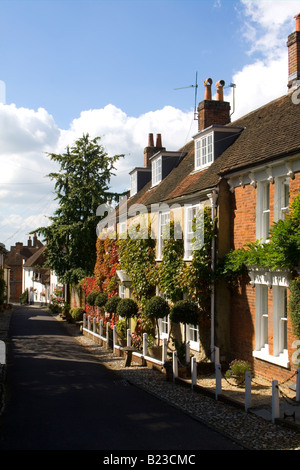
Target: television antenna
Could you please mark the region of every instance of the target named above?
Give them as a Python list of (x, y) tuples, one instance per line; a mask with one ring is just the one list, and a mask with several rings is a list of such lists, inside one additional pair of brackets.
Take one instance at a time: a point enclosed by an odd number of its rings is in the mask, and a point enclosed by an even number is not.
[(197, 78), (197, 71), (196, 73), (195, 84), (187, 86), (176, 88), (174, 89), (177, 90), (189, 88), (195, 88), (195, 95), (194, 112), (194, 119), (197, 120), (198, 118), (198, 114), (196, 110), (197, 108), (197, 91), (198, 87)]
[(232, 83), (229, 83), (231, 84), (224, 88), (232, 88), (232, 94), (233, 106), (233, 110), (231, 114), (229, 115), (232, 115), (235, 111), (235, 94), (236, 84)]

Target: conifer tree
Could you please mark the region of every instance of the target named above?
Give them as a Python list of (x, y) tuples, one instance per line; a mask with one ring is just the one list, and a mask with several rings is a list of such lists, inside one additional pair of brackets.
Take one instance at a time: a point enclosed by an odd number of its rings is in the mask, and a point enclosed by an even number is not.
[(96, 214), (97, 206), (117, 200), (119, 194), (109, 191), (110, 180), (116, 163), (123, 155), (108, 156), (100, 142), (100, 136), (92, 139), (87, 134), (79, 138), (71, 148), (67, 147), (66, 152), (62, 154), (49, 153), (49, 157), (61, 167), (58, 172), (49, 173), (48, 177), (55, 181), (55, 190), (58, 206), (53, 216), (50, 217), (51, 224), (46, 227), (41, 227), (36, 230), (44, 239), (47, 244), (46, 256), (47, 258), (46, 265), (55, 272), (64, 284), (74, 284), (84, 277), (93, 275), (96, 258), (96, 242), (97, 238), (96, 227), (100, 219)]

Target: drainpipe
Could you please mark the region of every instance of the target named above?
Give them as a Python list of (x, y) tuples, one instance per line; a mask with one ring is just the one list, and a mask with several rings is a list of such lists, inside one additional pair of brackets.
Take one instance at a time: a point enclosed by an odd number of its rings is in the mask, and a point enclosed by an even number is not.
[[(215, 286), (213, 281), (211, 288), (211, 358), (212, 362), (215, 362), (215, 341), (214, 343), (215, 335), (215, 327), (214, 329), (215, 321)], [(216, 187), (209, 196), (211, 204), (212, 214), (212, 220), (214, 220), (216, 213), (217, 208), (218, 190)], [(211, 268), (213, 272), (215, 268), (216, 251), (215, 246), (215, 240), (213, 237), (211, 251), (212, 249), (212, 255)]]

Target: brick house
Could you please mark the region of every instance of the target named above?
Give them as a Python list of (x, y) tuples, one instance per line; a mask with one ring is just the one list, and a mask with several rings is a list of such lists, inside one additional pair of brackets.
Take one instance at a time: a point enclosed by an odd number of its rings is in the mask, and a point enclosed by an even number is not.
[[(189, 143), (177, 151), (167, 151), (162, 145), (161, 134), (157, 135), (156, 146), (151, 133), (144, 154), (144, 166), (130, 171), (130, 190), (125, 211), (119, 206), (117, 216), (118, 232), (120, 233), (138, 217), (138, 213), (143, 207), (148, 215), (156, 240), (156, 261), (161, 262), (161, 239), (163, 227), (172, 219), (181, 224), (184, 241), (184, 262), (189, 263), (193, 255), (192, 230), (192, 220), (200, 207), (210, 207), (212, 215), (217, 221), (217, 237), (212, 246), (212, 260), (213, 264), (231, 250), (242, 247), (248, 242), (258, 240), (267, 241), (269, 229), (275, 221), (283, 217), (288, 206), (300, 191), (300, 107), (297, 100), (300, 72), (300, 14), (296, 18), (296, 31), (289, 36), (287, 45), (289, 58), (288, 85), (287, 94), (231, 123), (230, 104), (223, 100), (224, 81), (217, 82), (217, 99), (212, 99), (212, 79), (204, 81), (204, 100), (198, 105), (198, 132)], [(289, 377), (296, 366), (291, 359), (294, 350), (293, 343), (296, 338), (292, 334), (290, 320), (286, 313), (289, 287), (289, 278), (286, 272), (265, 272), (253, 267), (241, 284), (238, 292), (232, 293), (223, 279), (213, 285), (211, 296), (211, 326), (210, 331), (211, 353), (216, 345), (220, 350), (221, 360), (228, 361), (236, 358), (250, 361), (256, 373), (270, 378), (276, 376)], [(196, 355), (201, 353), (200, 340), (202, 332), (188, 324), (187, 338), (190, 342), (192, 352)], [(125, 273), (120, 273), (119, 283), (121, 296), (130, 296), (130, 280)], [(164, 319), (163, 333), (168, 335), (169, 319)]]
[(5, 255), (4, 260), (6, 264), (10, 269), (10, 302), (19, 302), (21, 295), (23, 291), (23, 266), (24, 262), (34, 254), (37, 250), (43, 246), (35, 234), (32, 241), (30, 236), (26, 246), (21, 242), (17, 242), (15, 246), (11, 246), (9, 251)]

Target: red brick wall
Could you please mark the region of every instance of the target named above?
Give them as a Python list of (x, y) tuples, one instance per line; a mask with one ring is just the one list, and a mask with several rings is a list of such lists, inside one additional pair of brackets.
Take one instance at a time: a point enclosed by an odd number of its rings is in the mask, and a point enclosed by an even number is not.
[(223, 101), (209, 100), (205, 100), (199, 103), (198, 110), (198, 132), (212, 125), (227, 125), (230, 121), (230, 103)]
[[(250, 362), (256, 374), (263, 376), (270, 379), (280, 378), (281, 382), (291, 376), (295, 371), (297, 366), (292, 363), (292, 356), (295, 351), (292, 347), (292, 344), (296, 339), (292, 332), (290, 320), (288, 323), (288, 347), (291, 366), (290, 370), (275, 365), (252, 357), (252, 352), (255, 348), (255, 289), (249, 283), (249, 277), (244, 277), (241, 283), (232, 296), (231, 309), (231, 314), (230, 337), (232, 359), (243, 359)], [(232, 245), (235, 249), (243, 247), (246, 243), (255, 241), (256, 237), (256, 197), (257, 191), (251, 184), (244, 187), (237, 187), (232, 194)], [(272, 290), (268, 288), (269, 302), (269, 351), (272, 355), (273, 347), (272, 314)], [(300, 191), (300, 173), (296, 173), (294, 179), (290, 181), (290, 202), (292, 202)], [(274, 220), (274, 185), (270, 184), (270, 223), (272, 224)]]
[(232, 196), (232, 205), (233, 209), (232, 213), (233, 219), (232, 218), (233, 236), (233, 248), (236, 249), (243, 247), (248, 241), (254, 242), (256, 238), (256, 190), (252, 185), (247, 185), (244, 187), (236, 187)]

